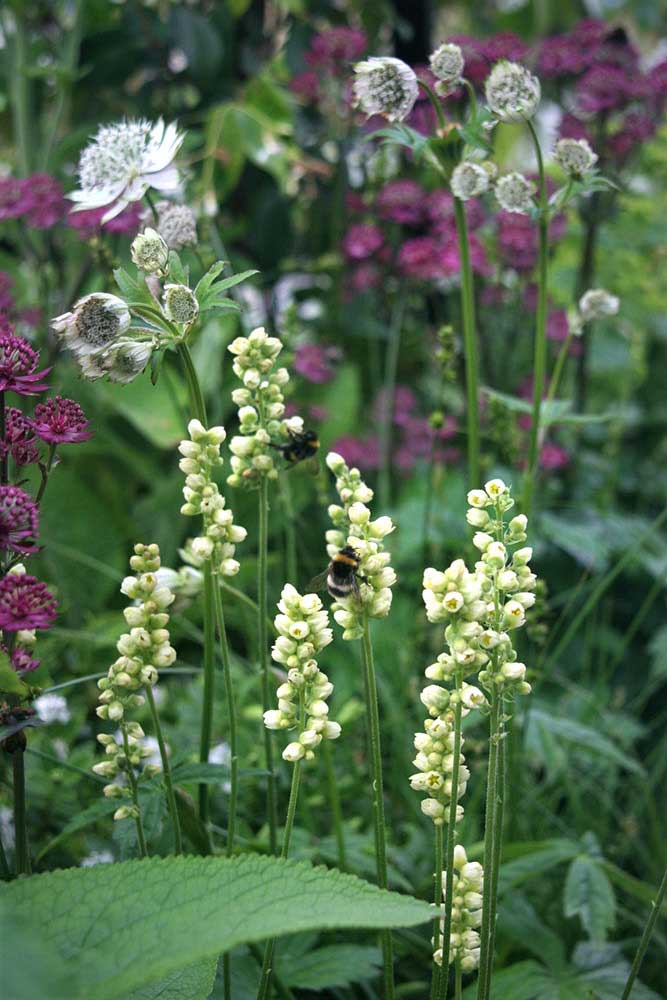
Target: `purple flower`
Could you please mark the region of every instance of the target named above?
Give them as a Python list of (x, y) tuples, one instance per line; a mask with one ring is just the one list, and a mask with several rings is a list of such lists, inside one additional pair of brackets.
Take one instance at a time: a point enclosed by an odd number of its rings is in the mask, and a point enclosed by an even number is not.
[(556, 342), (562, 343), (567, 339), (569, 332), (569, 327), (567, 313), (565, 309), (557, 309), (549, 312), (547, 323), (547, 337)]
[(2, 177), (0, 180), (0, 220), (18, 218), (23, 214), (25, 209), (24, 192), (24, 181), (11, 177)]
[(559, 128), (559, 136), (563, 138), (584, 139), (589, 142), (590, 146), (595, 144), (591, 134), (582, 121), (570, 114), (565, 114), (562, 119)]
[(350, 436), (340, 437), (330, 448), (341, 455), (349, 466), (357, 467), (363, 470), (375, 470), (379, 468), (380, 458), (379, 437), (373, 436), (363, 439)]
[(300, 73), (293, 77), (289, 84), (289, 89), (299, 97), (306, 101), (314, 101), (319, 97), (320, 87), (320, 81), (318, 75), (312, 70), (308, 70)]
[(525, 44), (518, 36), (511, 32), (500, 32), (481, 42), (481, 52), (489, 63), (489, 67), (498, 61), (505, 60), (516, 62), (522, 61), (526, 54), (527, 49)]
[(584, 71), (590, 63), (590, 51), (587, 51), (575, 37), (569, 34), (561, 34), (546, 39), (542, 42), (539, 52), (537, 66), (539, 76), (554, 78), (578, 74)]
[(39, 516), (37, 506), (31, 497), (19, 487), (4, 484), (0, 489), (0, 550), (10, 549), (14, 552), (24, 554), (37, 551), (36, 541), (39, 536)]
[(610, 64), (595, 65), (579, 79), (575, 88), (575, 100), (577, 108), (582, 114), (593, 114), (625, 106), (629, 101), (640, 95), (638, 81), (630, 76), (621, 68)]
[(397, 268), (404, 276), (427, 281), (436, 280), (444, 275), (440, 255), (440, 248), (436, 239), (429, 236), (422, 236), (405, 241), (399, 251), (397, 261)]
[(41, 381), (50, 373), (51, 369), (45, 369), (40, 372), (35, 372), (40, 357), (27, 341), (22, 338), (15, 336), (8, 330), (1, 330), (0, 335), (0, 391), (12, 391), (22, 395), (29, 395), (45, 391), (49, 386)]
[(12, 459), (17, 466), (24, 466), (36, 463), (39, 459), (39, 453), (31, 421), (18, 408), (12, 407), (6, 410), (5, 417), (5, 438), (0, 443), (0, 456), (5, 457), (11, 455)]
[(26, 178), (24, 182), (24, 210), (27, 225), (33, 228), (44, 229), (52, 227), (64, 216), (66, 209), (66, 204), (61, 186), (56, 179), (47, 174), (41, 173)]
[(44, 584), (35, 577), (27, 574), (8, 573), (0, 582), (0, 628), (4, 631), (14, 631), (50, 628), (57, 614), (57, 609), (55, 600)]
[(400, 224), (414, 226), (418, 225), (423, 221), (424, 213), (425, 192), (419, 184), (409, 179), (391, 181), (383, 186), (377, 197), (376, 204), (378, 214), (382, 219)]
[(373, 255), (382, 247), (384, 240), (381, 232), (375, 225), (361, 223), (350, 226), (343, 239), (342, 247), (347, 257), (353, 260), (363, 260)]
[(333, 363), (341, 358), (338, 349), (316, 344), (305, 344), (298, 347), (295, 352), (294, 363), (294, 369), (307, 380), (315, 384), (324, 384), (330, 381), (334, 376)]
[[(405, 385), (397, 384), (394, 390), (392, 418), (393, 422), (400, 426), (409, 419), (415, 408), (417, 401), (412, 389)], [(374, 419), (379, 421), (384, 419), (387, 396), (386, 390), (382, 388), (378, 393), (373, 404), (373, 411)]]
[(352, 272), (349, 279), (349, 288), (356, 294), (364, 292), (379, 286), (381, 282), (382, 274), (378, 265), (370, 261), (366, 261), (357, 265)]
[[(33, 658), (29, 650), (25, 647), (16, 645), (12, 651), (11, 656), (12, 667), (18, 674), (23, 675), (32, 672), (38, 668), (41, 661)], [(5, 647), (1, 647), (6, 651)]]
[(655, 133), (657, 125), (656, 121), (638, 109), (627, 113), (622, 120), (620, 130), (613, 134), (608, 141), (609, 148), (614, 155), (620, 159), (625, 159), (642, 142), (652, 137)]
[(365, 32), (347, 27), (333, 27), (325, 30), (313, 36), (309, 50), (306, 54), (305, 58), (308, 65), (315, 68), (320, 68), (338, 75), (343, 75), (347, 74), (347, 68), (344, 64), (358, 60), (367, 49), (368, 41)]
[(542, 468), (553, 471), (559, 470), (566, 467), (570, 463), (570, 458), (567, 452), (561, 447), (552, 443), (547, 442), (543, 446), (540, 453), (540, 464)]
[(44, 441), (50, 444), (77, 443), (88, 439), (92, 436), (92, 432), (88, 431), (88, 422), (80, 405), (73, 400), (56, 396), (38, 404), (35, 408), (32, 423), (35, 433)]
[(108, 222), (103, 225), (102, 220), (107, 210), (107, 207), (78, 211), (70, 211), (65, 220), (68, 226), (78, 231), (82, 239), (88, 240), (99, 234), (100, 230), (121, 234), (134, 234), (139, 230), (142, 220), (142, 211), (139, 203), (133, 203)]

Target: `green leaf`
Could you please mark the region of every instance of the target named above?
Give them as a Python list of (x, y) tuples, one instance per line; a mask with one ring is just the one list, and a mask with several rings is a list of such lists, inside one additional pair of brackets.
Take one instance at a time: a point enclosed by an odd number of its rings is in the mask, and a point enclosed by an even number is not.
[(128, 302), (135, 302), (155, 306), (155, 302), (143, 279), (139, 280), (133, 278), (122, 268), (118, 268), (113, 271), (113, 275), (122, 297)]
[(566, 917), (578, 916), (589, 936), (596, 941), (604, 941), (610, 928), (615, 924), (615, 895), (609, 879), (599, 863), (587, 855), (580, 855), (571, 863), (566, 879), (564, 891), (564, 913)]
[(189, 269), (183, 265), (178, 255), (175, 251), (170, 251), (169, 256), (169, 272), (170, 278), (177, 283), (185, 285), (189, 287)]
[(12, 694), (20, 696), (27, 694), (28, 688), (13, 668), (8, 655), (4, 652), (0, 652), (0, 691), (8, 694)]
[(111, 799), (101, 798), (72, 818), (55, 838), (51, 840), (42, 848), (37, 857), (38, 861), (70, 835), (112, 814), (118, 806), (118, 801)]
[(395, 125), (380, 129), (366, 136), (364, 141), (370, 141), (379, 138), (383, 140), (383, 145), (402, 145), (411, 149), (418, 160), (422, 155), (429, 141), (425, 136), (408, 126), (400, 124)]
[(557, 865), (570, 860), (579, 853), (580, 847), (576, 842), (564, 839), (554, 839), (545, 841), (518, 845), (513, 849), (513, 845), (509, 845), (505, 850), (506, 855), (514, 853), (520, 855), (502, 864), (498, 888), (501, 893), (518, 884)]
[(587, 754), (600, 755), (612, 763), (639, 776), (644, 776), (645, 772), (641, 765), (629, 755), (596, 730), (571, 718), (559, 717), (535, 707), (530, 714), (526, 743), (532, 743), (530, 729), (543, 729), (561, 741), (573, 743), (581, 753)]
[(232, 309), (238, 309), (237, 304), (232, 300), (221, 296), (222, 292), (240, 283), (250, 277), (258, 273), (258, 271), (250, 269), (217, 281), (217, 278), (225, 266), (226, 262), (219, 261), (212, 265), (208, 272), (199, 281), (194, 291), (202, 314), (213, 309), (223, 308)]
[[(413, 926), (433, 919), (433, 907), (414, 898), (376, 888), (357, 877), (303, 863), (256, 855), (244, 855), (232, 859), (184, 857), (146, 860), (53, 872), (0, 887), (0, 912), (3, 924), (23, 926), (22, 966), (29, 969), (44, 947), (63, 956), (48, 994), (50, 1000), (113, 1000), (241, 944), (305, 930)], [(11, 1000), (33, 1000), (36, 991), (28, 976), (18, 983)]]
[(281, 961), (279, 951), (277, 959), (277, 970), (285, 986), (311, 990), (317, 992), (330, 988), (347, 986), (374, 978), (381, 966), (381, 956), (378, 948), (349, 944), (336, 944), (315, 949), (305, 954), (296, 956), (290, 961)]
[(177, 373), (171, 370), (169, 379), (161, 379), (157, 385), (152, 385), (149, 379), (141, 377), (126, 385), (99, 383), (99, 391), (104, 392), (107, 402), (133, 425), (145, 438), (159, 448), (172, 449), (184, 436), (186, 420), (183, 408), (186, 404), (187, 394), (184, 386)]
[(503, 934), (513, 939), (519, 947), (524, 948), (553, 969), (559, 969), (565, 966), (565, 947), (560, 937), (543, 922), (535, 909), (525, 896), (518, 892), (511, 892), (504, 897), (500, 907), (499, 924), (502, 928)]
[(169, 975), (165, 978), (134, 991), (127, 995), (126, 1000), (208, 1000), (215, 979), (217, 964), (217, 957), (201, 961)]
[[(552, 992), (555, 984), (547, 971), (535, 961), (524, 961), (498, 972), (494, 972), (493, 979), (493, 1000), (558, 1000), (559, 992)], [(463, 1000), (474, 1000), (477, 995), (477, 983), (473, 983), (464, 991)], [(575, 1000), (572, 996), (568, 1000)]]
[[(194, 762), (186, 762), (173, 767), (172, 774), (174, 782), (179, 783), (219, 784), (229, 780), (230, 774), (230, 768), (223, 764), (202, 763)], [(238, 772), (240, 777), (252, 777), (265, 776), (269, 773), (265, 769), (252, 768), (248, 769), (242, 769)]]

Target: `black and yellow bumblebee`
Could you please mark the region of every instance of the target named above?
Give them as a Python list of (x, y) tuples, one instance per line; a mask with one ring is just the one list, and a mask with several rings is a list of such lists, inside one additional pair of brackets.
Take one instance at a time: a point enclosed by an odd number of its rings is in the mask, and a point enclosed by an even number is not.
[(326, 588), (331, 596), (338, 599), (354, 596), (359, 597), (358, 581), (365, 579), (359, 575), (360, 558), (352, 546), (346, 545), (335, 554), (324, 572), (315, 577), (308, 586), (307, 590), (320, 590)]
[(288, 443), (281, 445), (272, 444), (271, 447), (281, 452), (288, 466), (292, 467), (304, 461), (315, 457), (321, 445), (317, 434), (314, 430), (305, 430), (301, 432), (297, 432), (287, 429), (290, 439)]

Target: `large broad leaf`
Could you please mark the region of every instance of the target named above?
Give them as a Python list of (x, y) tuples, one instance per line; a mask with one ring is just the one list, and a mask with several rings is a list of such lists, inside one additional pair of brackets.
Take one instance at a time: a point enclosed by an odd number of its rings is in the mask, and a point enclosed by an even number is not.
[(183, 382), (178, 374), (172, 370), (169, 374), (169, 379), (161, 378), (155, 386), (146, 375), (140, 376), (128, 385), (100, 383), (99, 388), (104, 393), (108, 403), (134, 426), (136, 430), (158, 448), (171, 449), (183, 438), (188, 417), (187, 402), (187, 394)]
[(319, 992), (329, 988), (350, 986), (350, 984), (374, 978), (381, 966), (381, 955), (379, 949), (371, 947), (351, 944), (334, 944), (315, 949), (297, 957), (292, 961), (282, 960), (279, 950), (277, 956), (277, 968), (283, 982), (287, 986)]
[[(17, 881), (0, 889), (0, 911), (3, 928), (18, 927), (22, 934), (22, 966), (28, 969), (43, 953), (60, 955), (57, 971), (50, 971), (49, 1000), (114, 1000), (241, 944), (306, 930), (337, 928), (380, 928), (417, 925), (433, 918), (433, 907), (411, 897), (380, 890), (356, 877), (302, 863), (255, 855), (245, 855), (232, 859), (186, 857), (148, 860), (55, 872)], [(27, 976), (17, 981), (11, 1000), (34, 1000), (34, 982)]]
[(216, 972), (217, 958), (200, 961), (165, 978), (141, 988), (127, 995), (126, 1000), (207, 1000), (211, 992)]
[(566, 917), (579, 916), (586, 932), (595, 941), (604, 941), (615, 920), (615, 899), (614, 892), (608, 877), (599, 862), (587, 855), (580, 855), (571, 863), (566, 879), (564, 893), (564, 912)]

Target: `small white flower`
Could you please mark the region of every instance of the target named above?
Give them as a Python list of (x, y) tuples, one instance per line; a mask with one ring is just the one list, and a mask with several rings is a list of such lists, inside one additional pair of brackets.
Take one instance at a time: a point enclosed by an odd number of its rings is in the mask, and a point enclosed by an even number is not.
[(45, 693), (37, 698), (34, 703), (34, 707), (40, 720), (46, 724), (57, 723), (65, 724), (69, 722), (71, 717), (66, 699), (61, 695), (54, 693)]
[(431, 70), (438, 80), (436, 87), (438, 93), (444, 96), (457, 86), (463, 73), (464, 65), (464, 57), (460, 46), (452, 43), (443, 43), (429, 57), (430, 66)]
[(414, 72), (404, 61), (391, 57), (372, 57), (355, 65), (354, 96), (357, 104), (367, 116), (382, 115), (390, 121), (402, 121), (412, 110), (418, 95), (418, 82)]
[(557, 141), (554, 150), (554, 157), (556, 161), (569, 176), (579, 176), (592, 170), (598, 158), (585, 139), (562, 138)]
[(115, 295), (104, 293), (94, 293), (85, 296), (77, 301), (71, 311), (54, 318), (51, 322), (52, 328), (64, 338), (66, 345), (80, 357), (107, 349), (115, 343), (121, 335), (127, 331), (131, 324), (131, 316), (125, 302)]
[(579, 307), (582, 319), (587, 322), (618, 314), (620, 302), (619, 298), (602, 289), (589, 289), (581, 298), (579, 302)]
[(166, 193), (176, 193), (180, 183), (177, 169), (172, 164), (184, 138), (173, 123), (166, 127), (161, 119), (156, 124), (145, 120), (127, 121), (101, 127), (91, 142), (82, 152), (78, 168), (80, 187), (67, 196), (76, 203), (75, 211), (87, 210), (110, 206), (101, 221), (106, 222), (118, 215), (126, 206), (141, 199), (150, 187)]
[(539, 104), (541, 96), (540, 81), (524, 67), (516, 63), (504, 60), (495, 64), (485, 83), (485, 93), (487, 102), (491, 110), (501, 122), (519, 122), (533, 117)]
[(451, 189), (454, 196), (464, 201), (482, 194), (489, 188), (489, 175), (482, 165), (468, 161), (463, 161), (454, 169), (451, 179)]
[(501, 207), (506, 211), (519, 214), (528, 214), (533, 206), (533, 196), (536, 190), (535, 185), (518, 172), (513, 172), (498, 179), (495, 186), (495, 195)]

